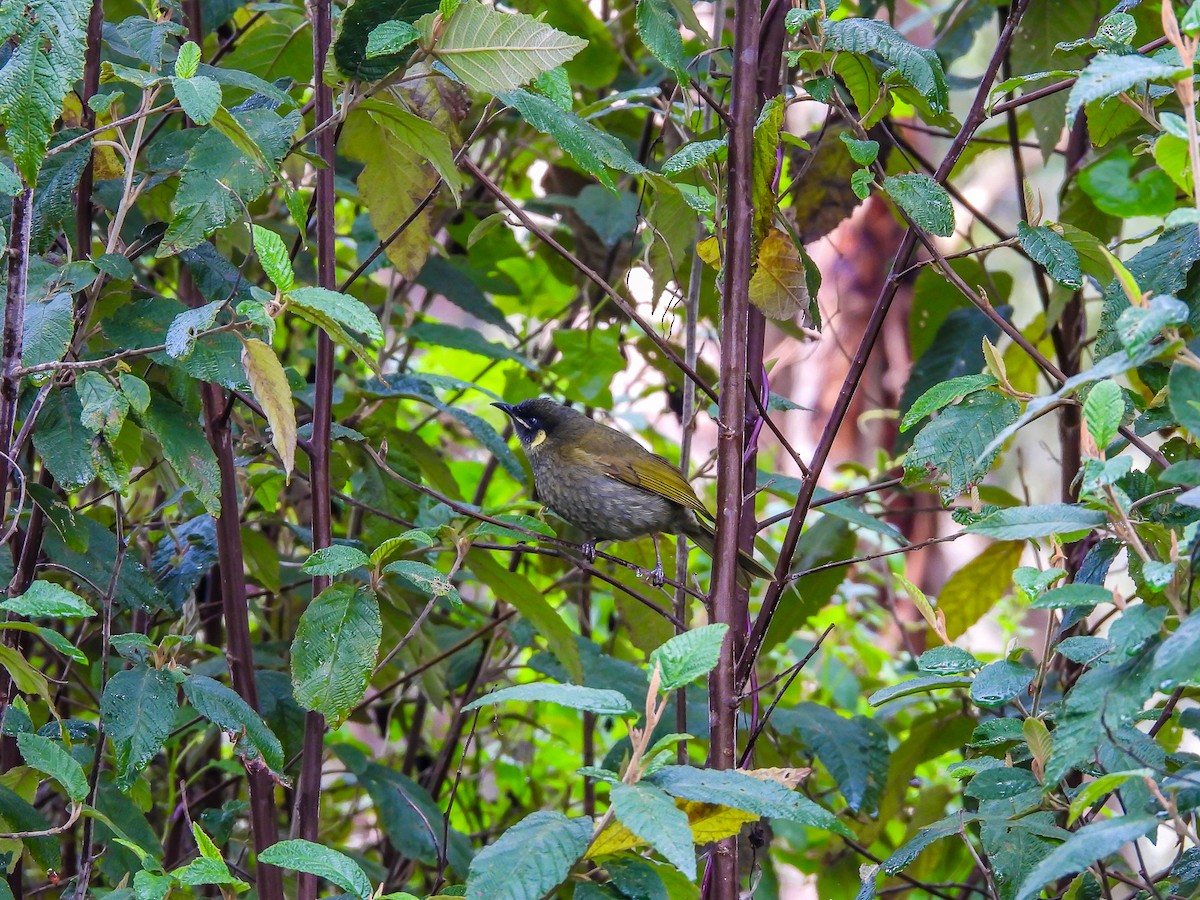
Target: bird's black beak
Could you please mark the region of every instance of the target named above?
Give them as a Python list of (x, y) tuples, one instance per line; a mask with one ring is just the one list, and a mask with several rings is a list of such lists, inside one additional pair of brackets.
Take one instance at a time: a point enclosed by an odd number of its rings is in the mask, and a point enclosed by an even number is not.
[(513, 413), (513, 406), (509, 404), (501, 402), (494, 402), (489, 405), (500, 409), (507, 414), (511, 416)]

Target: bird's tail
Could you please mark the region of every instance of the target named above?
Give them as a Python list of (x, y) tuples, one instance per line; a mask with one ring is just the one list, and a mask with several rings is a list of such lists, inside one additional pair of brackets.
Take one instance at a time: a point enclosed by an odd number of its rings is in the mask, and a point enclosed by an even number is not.
[[(751, 584), (751, 578), (762, 578), (769, 581), (774, 580), (774, 572), (761, 563), (751, 555), (743, 550), (739, 549), (738, 556), (739, 569), (738, 582), (742, 587), (749, 588)], [(686, 534), (692, 541), (711, 557), (715, 554), (715, 533), (711, 525), (697, 518), (693, 518), (692, 526), (687, 529)]]

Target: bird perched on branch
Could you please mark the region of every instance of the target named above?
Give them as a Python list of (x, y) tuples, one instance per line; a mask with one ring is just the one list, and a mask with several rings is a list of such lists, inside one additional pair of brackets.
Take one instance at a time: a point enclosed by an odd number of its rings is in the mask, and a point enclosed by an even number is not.
[[(583, 548), (590, 562), (594, 560), (596, 540), (626, 540), (653, 535), (657, 565), (650, 575), (655, 584), (662, 585), (664, 576), (657, 540), (658, 533), (685, 534), (712, 557), (715, 545), (712, 517), (679, 469), (621, 432), (594, 421), (579, 412), (548, 399), (530, 399), (517, 404), (492, 403), (509, 416), (531, 466), (539, 498), (561, 517), (578, 527), (589, 537)], [(739, 581), (748, 586), (748, 575), (772, 579), (775, 574), (746, 553), (739, 552)]]

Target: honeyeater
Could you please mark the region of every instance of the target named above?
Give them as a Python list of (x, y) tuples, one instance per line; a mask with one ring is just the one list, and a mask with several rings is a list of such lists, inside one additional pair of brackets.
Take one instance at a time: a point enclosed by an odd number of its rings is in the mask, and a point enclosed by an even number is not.
[[(548, 399), (525, 400), (517, 404), (492, 403), (509, 416), (532, 469), (538, 498), (564, 519), (581, 529), (589, 539), (584, 545), (585, 555), (594, 560), (596, 540), (624, 541), (649, 535), (655, 537), (656, 566), (651, 575), (656, 584), (661, 584), (664, 576), (656, 537), (660, 532), (687, 536), (711, 556), (715, 546), (713, 518), (678, 468), (621, 432), (597, 422), (571, 408)], [(738, 556), (743, 574), (773, 579), (771, 571), (744, 552)]]

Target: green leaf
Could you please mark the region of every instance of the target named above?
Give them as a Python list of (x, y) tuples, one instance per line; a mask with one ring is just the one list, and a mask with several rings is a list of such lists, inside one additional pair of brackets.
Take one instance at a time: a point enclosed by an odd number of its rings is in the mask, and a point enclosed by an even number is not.
[(201, 56), (201, 49), (194, 41), (185, 41), (180, 47), (174, 65), (174, 75), (180, 78), (189, 79), (196, 75)]
[(998, 384), (994, 376), (986, 374), (975, 374), (956, 377), (937, 384), (926, 391), (916, 400), (904, 415), (900, 424), (900, 432), (906, 431), (923, 418), (943, 408), (956, 400), (975, 392)]
[(674, 74), (680, 86), (685, 86), (690, 83), (687, 67), (687, 60), (681, 35), (674, 11), (667, 0), (637, 0), (636, 23), (638, 33), (645, 45), (662, 65)]
[(1074, 583), (1054, 588), (1045, 592), (1031, 604), (1031, 608), (1049, 608), (1089, 607), (1102, 603), (1113, 603), (1113, 592), (1102, 585)]
[(684, 145), (670, 157), (662, 163), (660, 171), (665, 175), (672, 175), (681, 173), (711, 162), (719, 161), (726, 154), (728, 145), (725, 138), (711, 140), (693, 141)]
[(1137, 162), (1128, 148), (1121, 146), (1117, 151), (1093, 162), (1080, 171), (1078, 178), (1080, 186), (1098, 210), (1107, 214), (1120, 217), (1151, 216), (1164, 216), (1173, 209), (1176, 190), (1174, 184), (1161, 169), (1154, 167), (1132, 174)]
[(921, 174), (903, 174), (884, 178), (883, 189), (889, 196), (913, 221), (917, 226), (935, 235), (947, 237), (954, 233), (954, 212), (950, 197), (946, 190), (929, 176)]
[(278, 841), (258, 854), (258, 860), (263, 863), (315, 875), (326, 880), (349, 893), (358, 900), (369, 900), (373, 895), (372, 885), (360, 866), (346, 855), (323, 845), (300, 839)]
[(83, 598), (59, 585), (48, 581), (38, 580), (32, 583), (24, 594), (0, 602), (0, 609), (27, 618), (53, 618), (64, 619), (93, 617), (97, 613)]
[(738, 770), (699, 769), (689, 766), (667, 766), (645, 779), (670, 794), (686, 800), (723, 805), (772, 818), (779, 818), (850, 837), (850, 832), (834, 815), (796, 792), (776, 782), (757, 779)]
[(450, 137), (444, 129), (394, 103), (387, 103), (372, 99), (364, 102), (363, 106), (380, 126), (386, 128), (390, 137), (402, 143), (412, 157), (430, 163), (451, 192), (455, 203), (459, 202), (461, 189), (464, 183), (464, 176), (459, 171)]
[(533, 369), (535, 365), (521, 354), (500, 343), (487, 340), (478, 329), (464, 328), (443, 323), (423, 321), (415, 324), (407, 330), (413, 340), (428, 344), (473, 353), (493, 360), (511, 360), (519, 363), (526, 368)]
[(590, 688), (572, 684), (537, 683), (504, 688), (481, 696), (463, 708), (464, 712), (509, 701), (545, 701), (569, 708), (587, 711), (602, 715), (627, 715), (633, 711), (625, 696), (612, 690)]
[(717, 665), (728, 628), (726, 624), (711, 624), (690, 630), (672, 638), (653, 651), (648, 658), (650, 667), (659, 666), (661, 680), (659, 690), (666, 693), (687, 685), (712, 671)]
[(410, 45), (397, 53), (384, 56), (367, 57), (367, 48), (371, 33), (384, 22), (395, 21), (414, 23), (422, 16), (438, 11), (438, 0), (358, 0), (346, 9), (339, 22), (333, 46), (333, 55), (338, 71), (350, 79), (370, 82), (382, 79), (393, 71), (407, 64), (416, 48)]
[(212, 328), (217, 316), (224, 304), (218, 300), (199, 307), (187, 310), (175, 316), (167, 331), (165, 345), (166, 353), (177, 360), (188, 357), (194, 348), (197, 335)]
[(377, 345), (383, 341), (382, 328), (378, 319), (365, 304), (348, 295), (318, 287), (297, 288), (287, 294), (288, 308), (302, 318), (325, 330), (335, 342), (348, 348), (373, 370), (377, 370), (377, 361), (351, 332), (356, 332), (365, 336), (370, 345)]
[(1089, 432), (1098, 448), (1103, 450), (1115, 439), (1126, 409), (1124, 393), (1114, 381), (1105, 380), (1094, 385), (1089, 392), (1083, 406), (1083, 416)]
[(317, 576), (338, 576), (358, 568), (370, 567), (371, 559), (362, 551), (354, 547), (338, 544), (317, 550), (302, 564), (302, 570), (307, 574)]
[(1040, 784), (1031, 770), (1000, 765), (980, 772), (973, 777), (963, 792), (965, 796), (981, 801), (1006, 799), (1039, 788)]
[(114, 745), (118, 787), (128, 788), (142, 769), (158, 754), (171, 730), (178, 707), (175, 682), (168, 672), (143, 665), (131, 670), (124, 670), (113, 676), (105, 687), (100, 706), (101, 720), (107, 735)]
[(281, 236), (276, 233), (257, 224), (251, 224), (253, 244), (261, 266), (278, 291), (285, 293), (293, 289), (295, 282), (294, 274), (288, 249)]
[(998, 540), (1022, 540), (1039, 538), (1057, 534), (1067, 534), (1088, 531), (1105, 523), (1106, 517), (1103, 512), (1071, 504), (1047, 504), (998, 510), (966, 528), (967, 532), (981, 535)]
[(887, 779), (889, 756), (887, 737), (878, 724), (863, 716), (847, 718), (824, 706), (814, 703), (800, 703), (791, 709), (777, 708), (771, 719), (775, 727), (782, 732), (794, 735), (810, 747), (835, 780), (849, 808), (856, 813), (861, 811), (874, 812)]
[(82, 411), (76, 394), (73, 390), (60, 389), (50, 392), (32, 436), (34, 446), (49, 471), (60, 485), (68, 489), (78, 489), (91, 482), (96, 474), (92, 445), (95, 435), (80, 424)]
[(615, 184), (606, 167), (633, 174), (642, 174), (646, 168), (634, 159), (620, 141), (570, 112), (561, 111), (551, 100), (519, 89), (499, 95), (500, 100), (517, 111), (525, 121), (539, 131), (549, 135), (586, 171), (611, 190), (615, 190)]
[(939, 58), (933, 51), (915, 46), (888, 24), (880, 20), (868, 18), (848, 18), (843, 20), (828, 22), (824, 27), (827, 48), (860, 54), (876, 54), (892, 66), (925, 100), (936, 114), (948, 109), (949, 93), (945, 75)]
[(1146, 306), (1130, 306), (1121, 313), (1115, 325), (1115, 331), (1128, 355), (1137, 352), (1159, 337), (1164, 328), (1181, 325), (1187, 322), (1190, 314), (1188, 305), (1173, 297), (1166, 295), (1158, 295), (1151, 298)]
[(81, 766), (63, 747), (61, 743), (33, 733), (26, 732), (17, 735), (17, 744), (25, 763), (34, 769), (48, 775), (60, 784), (72, 803), (81, 803), (87, 798), (89, 791), (88, 781)]
[(336, 728), (361, 700), (376, 661), (382, 630), (379, 606), (373, 591), (343, 583), (335, 583), (323, 591), (309, 605), (301, 617), (291, 648), (291, 672), (296, 701), (304, 708), (324, 715)]
[(1195, 682), (1200, 671), (1200, 615), (1192, 614), (1185, 619), (1175, 632), (1168, 636), (1157, 649), (1154, 656), (1153, 674), (1161, 690), (1169, 690), (1177, 682)]
[(129, 399), (106, 378), (98, 372), (83, 372), (76, 378), (75, 389), (81, 404), (81, 424), (87, 429), (95, 433), (103, 432), (111, 443), (117, 439), (130, 408)]
[(971, 687), (970, 694), (972, 701), (982, 707), (997, 707), (1023, 696), (1031, 684), (1036, 674), (1034, 669), (1005, 660), (1001, 660), (989, 664), (978, 672)]
[(1146, 82), (1172, 79), (1183, 71), (1178, 65), (1173, 65), (1135, 53), (1131, 54), (1102, 53), (1095, 56), (1078, 76), (1069, 93), (1066, 106), (1068, 127), (1072, 124), (1081, 106), (1092, 101), (1117, 95)]
[(691, 881), (695, 879), (696, 867), (694, 843), (687, 814), (676, 806), (674, 800), (664, 792), (646, 782), (630, 785), (617, 782), (611, 786), (610, 795), (616, 818), (635, 835), (648, 843)]
[(775, 96), (764, 103), (754, 127), (751, 187), (751, 200), (753, 207), (753, 240), (757, 242), (763, 240), (771, 229), (773, 213), (777, 204), (775, 193), (779, 150), (786, 107), (783, 96)]
[(291, 388), (282, 365), (271, 346), (257, 339), (246, 339), (243, 345), (242, 362), (254, 397), (263, 411), (271, 428), (273, 446), (280, 457), (286, 477), (290, 479), (294, 467), (297, 442), (297, 423)]
[(372, 29), (369, 35), (366, 46), (366, 58), (371, 59), (390, 54), (398, 54), (417, 41), (420, 35), (419, 30), (409, 23), (401, 21), (389, 21), (381, 24)]
[(956, 676), (930, 675), (910, 679), (879, 689), (868, 698), (868, 703), (872, 706), (878, 706), (890, 701), (920, 693), (928, 693), (934, 690), (969, 687), (973, 680), (968, 677)]
[(218, 113), (222, 99), (221, 87), (215, 80), (206, 76), (199, 76), (188, 78), (172, 78), (172, 84), (177, 98), (186, 115), (199, 125), (209, 124)]
[(1139, 839), (1157, 828), (1159, 821), (1151, 816), (1119, 816), (1088, 825), (1078, 830), (1040, 862), (1024, 880), (1015, 895), (1015, 900), (1031, 900), (1040, 893), (1042, 887), (1061, 878), (1078, 872), (1118, 851), (1126, 844)]
[(183, 683), (184, 693), (196, 712), (215, 724), (232, 737), (237, 754), (250, 760), (259, 759), (275, 772), (283, 772), (285, 762), (282, 744), (262, 718), (238, 693), (210, 677), (192, 674)]
[(220, 472), (215, 455), (198, 423), (178, 403), (157, 391), (142, 418), (143, 423), (157, 439), (164, 456), (182, 480), (201, 502), (210, 515), (217, 516), (220, 512)]
[(1073, 825), (1086, 810), (1131, 779), (1142, 780), (1155, 774), (1152, 770), (1145, 768), (1104, 774), (1094, 780), (1084, 784), (1071, 800), (1068, 825)]
[(402, 560), (390, 564), (383, 568), (385, 572), (397, 575), (421, 592), (432, 597), (446, 597), (454, 607), (461, 608), (462, 602), (460, 595), (447, 576), (437, 569), (422, 562), (407, 560)]
[(496, 841), (479, 852), (471, 862), (467, 884), (466, 897), (470, 900), (529, 900), (542, 897), (566, 880), (571, 869), (582, 856), (591, 840), (593, 823), (589, 817), (569, 818), (556, 811), (539, 811), (528, 816), (504, 832)]
[(446, 24), (431, 51), (433, 57), (447, 66), (456, 76), (473, 89), (499, 94), (516, 89), (572, 58), (587, 45), (585, 41), (557, 30), (529, 16), (499, 12), (471, 0), (459, 6)]
[(861, 140), (853, 138), (850, 131), (841, 131), (839, 137), (846, 146), (853, 161), (861, 166), (870, 166), (878, 157), (880, 146), (878, 142), (873, 140)]
[(996, 439), (1018, 416), (1020, 409), (1016, 402), (996, 391), (979, 391), (970, 394), (959, 404), (944, 409), (918, 433), (904, 460), (906, 483), (915, 483), (935, 472), (945, 477), (946, 485), (941, 491), (943, 499), (948, 502), (983, 479), (988, 473), (1000, 450), (1000, 446), (994, 446)]
[(82, 76), (86, 39), (86, 25), (91, 4), (85, 0), (32, 0), (5, 12), (6, 41), (15, 32), (20, 36), (0, 71), (0, 122), (4, 127), (6, 143), (27, 185), (35, 184), (66, 94)]
[(1168, 383), (1168, 403), (1172, 414), (1181, 426), (1185, 428), (1195, 436), (1200, 435), (1200, 372), (1179, 362), (1171, 367)]
[(71, 294), (64, 291), (54, 293), (47, 299), (26, 303), (21, 362), (22, 366), (34, 366), (59, 361), (65, 356), (73, 335), (73, 304)]
[(1059, 234), (1045, 225), (1033, 227), (1024, 222), (1018, 222), (1018, 238), (1021, 245), (1033, 260), (1044, 267), (1052, 279), (1065, 286), (1078, 289), (1083, 283), (1079, 254), (1075, 247)]

